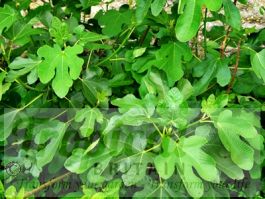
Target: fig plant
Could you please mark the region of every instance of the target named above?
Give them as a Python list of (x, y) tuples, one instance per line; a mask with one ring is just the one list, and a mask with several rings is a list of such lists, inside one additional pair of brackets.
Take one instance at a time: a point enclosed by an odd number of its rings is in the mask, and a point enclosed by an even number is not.
[(246, 28), (242, 22), (238, 4), (248, 4), (248, 0), (174, 0), (172, 5), (165, 0), (141, 0), (131, 1), (119, 7), (112, 8), (110, 4), (116, 1), (107, 1), (105, 8), (92, 15), (92, 7), (102, 5), (100, 0), (57, 1), (6, 0), (0, 2), (0, 48), (1, 61), (0, 88), (2, 161), (1, 166), (1, 197), (13, 198), (52, 197), (69, 198), (117, 198), (122, 197), (145, 198), (161, 198), (190, 197), (194, 198), (239, 197), (262, 198), (264, 194), (264, 169), (265, 53), (265, 29)]

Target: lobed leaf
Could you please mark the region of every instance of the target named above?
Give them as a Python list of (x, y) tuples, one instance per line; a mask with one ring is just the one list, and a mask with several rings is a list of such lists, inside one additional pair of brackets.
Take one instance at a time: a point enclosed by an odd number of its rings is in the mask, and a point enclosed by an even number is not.
[(258, 53), (254, 53), (256, 54), (252, 55), (251, 60), (251, 64), (254, 71), (257, 76), (265, 82), (265, 50), (263, 50)]
[(0, 33), (1, 35), (4, 29), (9, 29), (12, 25), (18, 18), (18, 14), (17, 13), (13, 8), (6, 4), (5, 3), (4, 7), (1, 7), (0, 10)]
[(185, 2), (186, 8), (185, 6), (184, 12), (178, 19), (175, 28), (176, 36), (178, 40), (182, 42), (186, 42), (193, 38), (196, 35), (200, 25), (201, 19), (201, 2), (198, 0), (186, 0)]
[(42, 83), (46, 84), (52, 80), (52, 86), (57, 96), (61, 98), (65, 97), (73, 83), (73, 80), (76, 80), (79, 76), (81, 72), (84, 61), (76, 55), (82, 53), (83, 49), (80, 45), (76, 45), (72, 47), (67, 46), (63, 52), (57, 44), (53, 47), (46, 45), (38, 49), (38, 56), (44, 59), (42, 63), (38, 67), (38, 75)]

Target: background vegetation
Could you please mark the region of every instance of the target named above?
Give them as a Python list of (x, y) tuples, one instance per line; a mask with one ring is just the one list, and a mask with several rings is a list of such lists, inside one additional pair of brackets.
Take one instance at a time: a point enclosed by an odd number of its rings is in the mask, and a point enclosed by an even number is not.
[[(167, 198), (182, 197), (239, 197), (260, 198), (264, 197), (264, 141), (265, 81), (265, 28), (243, 27), (238, 6), (248, 4), (248, 0), (177, 0), (168, 5), (166, 0), (129, 1), (117, 9), (107, 7), (91, 16), (91, 7), (101, 4), (101, 0), (86, 0), (72, 1), (68, 0), (38, 1), (39, 5), (28, 0), (7, 0), (0, 2), (0, 37), (1, 71), (0, 75), (1, 137), (2, 152), (1, 187), (2, 197), (11, 198), (43, 197), (106, 198), (132, 197), (136, 198), (155, 197)], [(259, 10), (261, 17), (264, 13), (264, 7), (260, 6)]]

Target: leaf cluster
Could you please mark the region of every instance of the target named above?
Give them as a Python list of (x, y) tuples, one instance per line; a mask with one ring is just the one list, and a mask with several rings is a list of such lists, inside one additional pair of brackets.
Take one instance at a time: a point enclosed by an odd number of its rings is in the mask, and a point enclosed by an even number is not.
[(166, 198), (185, 197), (189, 198), (244, 197), (258, 198), (264, 196), (264, 166), (265, 152), (264, 148), (265, 74), (265, 29), (247, 28), (242, 24), (238, 4), (248, 4), (248, 0), (178, 0), (171, 5), (165, 0), (132, 0), (116, 9), (112, 9), (109, 1), (105, 9), (99, 11), (91, 18), (93, 7), (101, 4), (101, 0), (83, 0), (73, 1), (67, 0), (39, 1), (39, 5), (29, 0), (7, 0), (0, 2), (0, 104), (1, 108), (0, 123), (2, 153), (1, 190), (3, 197), (10, 198), (45, 197), (56, 196), (62, 198), (117, 198), (122, 197), (145, 198)]

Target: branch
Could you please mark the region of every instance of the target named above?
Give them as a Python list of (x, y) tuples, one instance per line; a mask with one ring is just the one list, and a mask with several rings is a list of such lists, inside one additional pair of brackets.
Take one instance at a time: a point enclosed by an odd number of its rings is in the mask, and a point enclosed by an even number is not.
[(229, 35), (230, 35), (231, 27), (229, 26), (228, 28), (225, 36), (220, 49), (220, 54), (222, 60), (225, 56), (225, 53), (226, 45)]
[(241, 44), (241, 40), (239, 40), (237, 50), (236, 59), (236, 63), (234, 67), (234, 69), (230, 83), (227, 90), (227, 93), (231, 93), (230, 92), (234, 84), (235, 79), (236, 75), (236, 74), (238, 70), (240, 55)]
[[(225, 55), (226, 44), (231, 31), (231, 26), (228, 27), (228, 28), (225, 36), (220, 49), (221, 59), (223, 59)], [(233, 4), (234, 3), (235, 6), (237, 4), (237, 0), (234, 0)]]
[(41, 185), (35, 189), (34, 189), (31, 191), (25, 193), (24, 198), (27, 198), (31, 196), (45, 188), (50, 186), (59, 181), (63, 179), (73, 173), (70, 172), (68, 172), (51, 180)]

